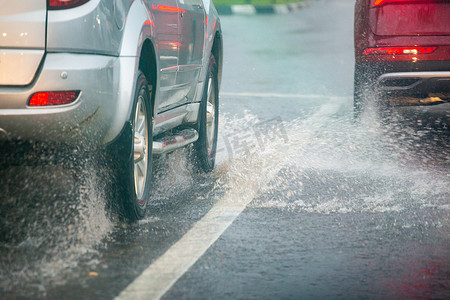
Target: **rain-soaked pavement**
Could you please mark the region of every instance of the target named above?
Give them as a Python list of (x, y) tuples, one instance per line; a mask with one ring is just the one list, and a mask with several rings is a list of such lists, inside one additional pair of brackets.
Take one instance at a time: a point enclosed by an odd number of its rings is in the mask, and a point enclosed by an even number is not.
[[(406, 121), (383, 125), (369, 112), (358, 124), (352, 121), (353, 44), (353, 0), (317, 1), (302, 11), (288, 15), (232, 16), (222, 17), (225, 42), (225, 64), (221, 97), (220, 142), (217, 169), (210, 175), (193, 175), (185, 161), (185, 151), (178, 151), (156, 162), (154, 197), (147, 219), (133, 225), (122, 224), (105, 211), (104, 175), (109, 171), (89, 162), (82, 173), (61, 166), (11, 167), (0, 171), (0, 294), (3, 299), (37, 298), (52, 299), (114, 299), (149, 267), (173, 249), (179, 240), (204, 220), (206, 214), (220, 203), (227, 207), (241, 206), (242, 211), (234, 208), (234, 218), (219, 213), (214, 220), (227, 224), (187, 268), (167, 282), (162, 279), (164, 299), (321, 299), (325, 298), (414, 299), (450, 299), (449, 155), (448, 118), (437, 123)], [(191, 242), (194, 247), (171, 257), (170, 263), (181, 266), (204, 240)], [(147, 278), (147, 286), (161, 278)]]

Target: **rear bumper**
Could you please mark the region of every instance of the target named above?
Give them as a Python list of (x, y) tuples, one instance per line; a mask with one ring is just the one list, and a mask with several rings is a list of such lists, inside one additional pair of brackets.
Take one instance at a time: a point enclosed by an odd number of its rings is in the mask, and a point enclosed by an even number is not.
[[(122, 57), (60, 53), (51, 53), (46, 55), (42, 68), (35, 81), (27, 87), (0, 87), (0, 141), (11, 140), (18, 140), (59, 143), (83, 147), (88, 145), (97, 146), (105, 144), (113, 140), (120, 132), (130, 115), (130, 103), (134, 89), (134, 79), (135, 57)], [(30, 96), (36, 92), (55, 91), (67, 91), (69, 90), (80, 90), (81, 94), (75, 102), (69, 105), (40, 107), (31, 107), (27, 106)]]
[(450, 71), (446, 72), (443, 71), (439, 72), (409, 72), (387, 73), (378, 77), (377, 82), (378, 89), (382, 92), (390, 95), (391, 96), (405, 96), (418, 97), (442, 94), (447, 95), (450, 99)]
[(382, 62), (360, 63), (355, 63), (355, 75), (374, 88), (379, 96), (397, 96), (420, 97), (427, 97), (431, 94), (450, 94), (450, 61), (422, 61), (417, 63), (409, 62)]

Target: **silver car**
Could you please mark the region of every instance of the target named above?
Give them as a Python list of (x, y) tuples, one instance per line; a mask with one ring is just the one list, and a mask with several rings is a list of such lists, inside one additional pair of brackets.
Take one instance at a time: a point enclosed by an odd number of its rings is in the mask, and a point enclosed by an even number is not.
[(196, 167), (209, 172), (214, 168), (218, 125), (218, 94), (220, 85), (222, 62), (222, 38), (220, 21), (211, 0), (24, 0), (18, 1), (0, 0), (0, 149), (4, 151), (19, 142), (42, 143), (57, 145), (63, 145), (89, 151), (93, 150), (107, 153), (119, 175), (115, 184), (122, 191), (121, 206), (126, 216), (133, 220), (143, 218), (149, 200), (152, 157), (191, 144)]

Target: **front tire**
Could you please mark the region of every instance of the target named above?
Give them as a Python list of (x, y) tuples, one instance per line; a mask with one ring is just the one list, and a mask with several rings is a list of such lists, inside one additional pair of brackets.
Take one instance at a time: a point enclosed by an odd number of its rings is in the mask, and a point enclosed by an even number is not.
[(123, 162), (119, 163), (116, 181), (119, 191), (118, 195), (122, 199), (116, 199), (121, 202), (122, 213), (129, 221), (135, 221), (144, 218), (146, 211), (150, 195), (150, 191), (152, 163), (152, 114), (151, 97), (147, 81), (143, 73), (139, 72), (137, 79), (132, 113), (130, 118), (131, 124), (131, 133), (127, 139), (123, 142), (122, 149), (127, 149)]

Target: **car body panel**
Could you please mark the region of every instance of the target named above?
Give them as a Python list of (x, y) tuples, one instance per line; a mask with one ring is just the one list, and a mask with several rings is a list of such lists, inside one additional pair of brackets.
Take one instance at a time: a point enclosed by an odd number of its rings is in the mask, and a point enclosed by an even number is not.
[(153, 4), (150, 6), (150, 10), (156, 24), (160, 23), (162, 26), (155, 27), (155, 35), (158, 42), (158, 46), (160, 66), (160, 94), (158, 99), (156, 112), (169, 109), (172, 107), (184, 102), (184, 98), (179, 92), (176, 82), (179, 64), (178, 58), (179, 54), (179, 33), (180, 11), (176, 0), (169, 0), (159, 4)]
[(30, 0), (18, 1), (0, 0), (0, 86), (4, 85), (13, 86), (30, 84), (35, 76), (45, 52), (46, 20), (46, 0)]
[(44, 50), (16, 49), (0, 49), (0, 85), (9, 86), (24, 86), (30, 84), (33, 80), (41, 62), (45, 52)]
[(372, 31), (375, 35), (384, 36), (400, 36), (405, 35), (409, 36), (440, 35), (450, 35), (450, 2), (437, 2), (429, 1), (429, 3), (389, 3), (375, 7), (371, 6), (369, 19), (371, 20), (370, 25)]
[(203, 60), (204, 52), (203, 52), (205, 41), (205, 24), (206, 16), (202, 0), (185, 0), (180, 2), (180, 8), (182, 11), (182, 16), (180, 19), (179, 35), (180, 35), (179, 62), (179, 68), (177, 76), (177, 84), (183, 86), (187, 96), (186, 101), (190, 102), (194, 100), (196, 90), (196, 86), (199, 80)]
[[(444, 1), (432, 2), (427, 4), (421, 3), (414, 3), (386, 4), (376, 8), (372, 7), (373, 0), (357, 0), (355, 6), (354, 34), (355, 48), (355, 56), (356, 62), (397, 61), (444, 61), (449, 60), (450, 54), (450, 1)], [(386, 55), (380, 56), (371, 55), (363, 56), (363, 51), (368, 48), (383, 47), (388, 46), (439, 46), (432, 54), (418, 55), (398, 55), (392, 56)], [(428, 11), (425, 7), (429, 7)], [(429, 13), (421, 13), (423, 11)]]
[[(120, 109), (120, 97), (115, 97), (119, 92), (120, 86), (113, 84), (115, 78), (119, 78), (120, 66), (120, 59), (116, 57), (80, 54), (47, 54), (42, 72), (36, 82), (31, 86), (24, 88), (9, 88), (0, 90), (0, 101), (2, 105), (0, 112), (0, 127), (10, 134), (11, 138), (15, 136), (25, 140), (42, 140), (54, 142), (62, 141), (78, 143), (83, 143), (95, 136), (99, 137), (91, 143), (100, 144), (105, 141), (105, 137), (113, 118), (116, 110)], [(43, 90), (73, 90), (75, 89), (83, 91), (73, 104), (55, 107), (27, 107), (30, 95)], [(90, 122), (96, 126), (90, 126), (89, 133), (83, 132), (86, 122)], [(60, 77), (61, 72), (67, 72), (68, 76), (64, 79)]]
[[(41, 40), (42, 56), (32, 74), (32, 80), (20, 86), (0, 86), (0, 140), (26, 140), (63, 143), (76, 146), (87, 145), (97, 147), (114, 141), (125, 127), (129, 125), (135, 88), (135, 83), (143, 53), (144, 44), (150, 45), (154, 55), (155, 71), (153, 75), (154, 135), (162, 134), (178, 126), (195, 126), (207, 71), (210, 52), (216, 38), (218, 45), (215, 49), (217, 55), (222, 54), (221, 31), (217, 12), (211, 3), (207, 10), (196, 6), (198, 19), (190, 17), (184, 30), (179, 26), (183, 19), (178, 1), (116, 0), (107, 1), (91, 0), (81, 6), (64, 10), (48, 11), (48, 32), (47, 41)], [(64, 91), (77, 90), (81, 91), (79, 98), (72, 104), (62, 106), (32, 107), (27, 105), (31, 95), (38, 91)], [(200, 23), (200, 27), (194, 34), (196, 40), (191, 42), (180, 35), (188, 34), (192, 37), (189, 27)], [(179, 62), (181, 39), (187, 46), (183, 50), (185, 61)], [(10, 72), (0, 68), (0, 77)], [(184, 6), (185, 14), (189, 7)]]
[(122, 35), (115, 21), (116, 20), (114, 12), (113, 1), (90, 0), (83, 5), (70, 9), (70, 13), (65, 10), (48, 10), (47, 37), (47, 52), (71, 52), (118, 56), (119, 52)]

